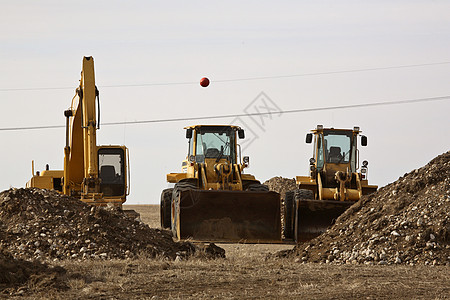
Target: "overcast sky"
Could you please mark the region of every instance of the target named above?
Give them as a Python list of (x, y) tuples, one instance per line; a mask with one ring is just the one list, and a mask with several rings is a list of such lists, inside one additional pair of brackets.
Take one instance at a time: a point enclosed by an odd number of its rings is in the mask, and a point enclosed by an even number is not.
[[(369, 183), (383, 186), (396, 180), (405, 173), (424, 165), (450, 148), (450, 99), (397, 105), (280, 114), (279, 111), (364, 104), (450, 96), (450, 1), (275, 1), (46, 1), (1, 1), (0, 20), (0, 102), (0, 128), (66, 124), (63, 111), (68, 108), (80, 78), (82, 56), (94, 56), (96, 80), (100, 92), (102, 123), (251, 113), (270, 109), (275, 113), (265, 118), (249, 117), (127, 125), (103, 126), (97, 135), (99, 144), (124, 144), (130, 149), (131, 191), (127, 204), (158, 204), (161, 190), (167, 187), (165, 173), (181, 171), (181, 162), (186, 156), (187, 144), (183, 127), (199, 123), (228, 124), (233, 121), (247, 130), (247, 143), (244, 154), (250, 156), (251, 167), (247, 171), (263, 181), (275, 176), (291, 177), (308, 174), (308, 161), (312, 153), (311, 145), (305, 143), (305, 134), (319, 124), (340, 129), (360, 126), (370, 145), (360, 149), (361, 160), (369, 160)], [(31, 177), (31, 160), (41, 171), (47, 162), (52, 169), (62, 169), (65, 131), (61, 129), (1, 131), (0, 190), (23, 186)], [(207, 89), (197, 83), (204, 75), (212, 81)]]

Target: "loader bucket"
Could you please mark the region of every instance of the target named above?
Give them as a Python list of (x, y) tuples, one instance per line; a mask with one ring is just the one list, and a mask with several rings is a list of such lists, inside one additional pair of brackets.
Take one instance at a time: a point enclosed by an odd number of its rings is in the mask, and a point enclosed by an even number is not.
[(307, 200), (304, 199), (300, 200), (296, 200), (295, 228), (295, 235), (297, 243), (310, 240), (326, 231), (342, 213), (355, 203), (354, 201), (317, 200)]
[(195, 241), (224, 242), (259, 243), (281, 243), (281, 230), (280, 211), (281, 203), (279, 194), (274, 192), (246, 191), (189, 190), (181, 192), (179, 204), (179, 209), (176, 209), (176, 234), (179, 239), (191, 239)]

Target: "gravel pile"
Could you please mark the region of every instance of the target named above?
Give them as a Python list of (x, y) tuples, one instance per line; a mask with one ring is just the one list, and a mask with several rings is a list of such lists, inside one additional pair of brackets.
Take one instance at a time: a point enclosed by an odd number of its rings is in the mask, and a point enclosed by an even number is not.
[(437, 157), (425, 166), (406, 174), (394, 182), (380, 189), (375, 193), (364, 197), (337, 219), (335, 224), (322, 235), (306, 243), (298, 245), (291, 251), (277, 253), (281, 256), (295, 257), (296, 262), (315, 262), (337, 264), (401, 264), (450, 265), (450, 223), (449, 219), (450, 211), (450, 151)]
[(274, 177), (264, 182), (264, 185), (267, 185), (270, 191), (274, 191), (280, 194), (282, 199), (284, 199), (284, 196), (287, 191), (289, 191), (297, 189), (297, 187), (295, 179), (291, 179), (285, 178), (278, 176), (279, 177)]
[[(14, 188), (0, 193), (0, 249), (4, 249), (17, 259), (33, 260), (40, 259), (48, 260), (71, 259), (108, 259), (115, 258), (119, 259), (132, 258), (141, 254), (150, 257), (166, 257), (170, 259), (184, 258), (193, 254), (197, 251), (209, 251), (211, 247), (200, 248), (188, 242), (174, 242), (170, 231), (152, 228), (140, 221), (127, 216), (119, 208), (103, 208), (88, 205), (74, 198), (62, 195), (54, 191), (33, 188), (29, 189), (18, 189)], [(215, 253), (208, 253), (203, 256), (212, 257)]]

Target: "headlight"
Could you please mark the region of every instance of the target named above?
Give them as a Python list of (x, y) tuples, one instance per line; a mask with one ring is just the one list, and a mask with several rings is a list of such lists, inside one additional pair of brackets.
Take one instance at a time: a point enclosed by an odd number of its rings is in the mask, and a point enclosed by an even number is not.
[(368, 161), (366, 160), (365, 159), (362, 163), (363, 167), (367, 167), (368, 165)]

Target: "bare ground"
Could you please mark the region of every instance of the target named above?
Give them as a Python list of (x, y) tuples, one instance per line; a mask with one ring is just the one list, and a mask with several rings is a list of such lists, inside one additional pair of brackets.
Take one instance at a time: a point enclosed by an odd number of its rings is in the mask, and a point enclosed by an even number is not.
[[(64, 280), (67, 289), (48, 288), (44, 289), (35, 286), (31, 280), (23, 287), (0, 296), (11, 299), (208, 299), (298, 299), (303, 298), (316, 299), (448, 299), (450, 292), (450, 268), (446, 266), (409, 266), (399, 265), (383, 266), (307, 264), (296, 263), (289, 259), (267, 258), (267, 253), (274, 253), (279, 250), (292, 248), (292, 245), (251, 245), (219, 244), (227, 250), (225, 259), (208, 260), (195, 258), (190, 260), (174, 261), (163, 258), (151, 259), (140, 258), (136, 260), (87, 260), (81, 261), (71, 260), (58, 262), (57, 265), (67, 270), (60, 280)], [(159, 227), (159, 205), (146, 205), (144, 206), (126, 206), (141, 213), (141, 219), (152, 227)]]

